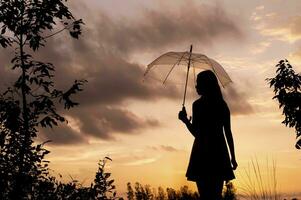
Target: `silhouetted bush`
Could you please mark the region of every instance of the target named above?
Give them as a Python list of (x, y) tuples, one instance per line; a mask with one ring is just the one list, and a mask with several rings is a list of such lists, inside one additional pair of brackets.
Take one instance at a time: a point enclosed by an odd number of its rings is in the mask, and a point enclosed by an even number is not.
[(114, 180), (110, 178), (111, 174), (105, 171), (105, 166), (107, 161), (112, 159), (106, 157), (102, 160), (100, 160), (98, 164), (99, 166), (95, 176), (94, 182), (88, 187), (81, 185), (77, 180), (73, 180), (67, 183), (63, 183), (56, 178), (52, 176), (48, 175), (43, 177), (44, 178), (38, 181), (38, 185), (33, 192), (30, 199), (45, 200), (106, 200), (122, 200), (123, 198), (118, 197), (117, 194), (114, 183)]
[[(162, 187), (158, 187), (158, 190), (157, 190), (153, 188), (153, 189), (148, 185), (143, 186), (139, 183), (135, 183), (134, 189), (132, 188), (131, 183), (127, 183), (127, 194), (128, 200), (199, 200), (199, 196), (198, 193), (191, 190), (186, 186), (181, 187), (178, 191), (172, 188), (166, 188), (166, 190), (165, 191)], [(236, 194), (236, 190), (234, 187), (233, 183), (229, 182), (224, 188), (223, 193), (223, 200), (235, 200), (237, 199)]]
[(224, 188), (223, 193), (223, 200), (237, 200), (236, 190), (232, 182), (228, 182)]

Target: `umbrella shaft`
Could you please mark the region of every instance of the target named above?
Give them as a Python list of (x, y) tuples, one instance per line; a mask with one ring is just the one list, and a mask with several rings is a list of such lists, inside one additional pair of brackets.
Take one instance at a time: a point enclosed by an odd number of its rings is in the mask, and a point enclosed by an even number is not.
[(184, 94), (183, 103), (183, 107), (185, 107), (186, 94), (187, 90), (188, 78), (190, 66), (191, 59), (192, 49), (192, 44), (190, 47), (190, 51), (188, 65), (186, 77), (185, 87)]

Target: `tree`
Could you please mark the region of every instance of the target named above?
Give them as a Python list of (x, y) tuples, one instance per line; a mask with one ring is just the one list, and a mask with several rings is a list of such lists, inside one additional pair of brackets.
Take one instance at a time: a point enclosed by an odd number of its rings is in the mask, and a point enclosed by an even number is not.
[(112, 179), (110, 179), (111, 173), (106, 172), (105, 169), (106, 162), (109, 160), (111, 161), (113, 160), (108, 157), (103, 158), (105, 159), (99, 161), (99, 165), (98, 170), (96, 173), (94, 181), (94, 186), (92, 183), (91, 188), (92, 194), (91, 196), (98, 200), (123, 200), (123, 198), (117, 197), (117, 194), (115, 190), (114, 180)]
[(293, 68), (287, 60), (281, 60), (276, 66), (277, 70), (276, 71), (276, 76), (273, 78), (268, 78), (267, 81), (269, 82), (270, 86), (274, 88), (275, 96), (272, 98), (277, 100), (279, 104), (279, 108), (283, 108), (283, 115), (286, 117), (282, 123), (291, 128), (295, 128), (297, 141), (296, 146), (297, 150), (301, 148), (301, 75), (296, 73)]
[(135, 195), (134, 194), (134, 190), (133, 190), (130, 182), (128, 182), (127, 185), (127, 199), (130, 200), (134, 200)]
[[(83, 80), (75, 80), (74, 84), (67, 90), (63, 91), (56, 88), (53, 81), (55, 67), (50, 63), (38, 61), (34, 59), (34, 53), (46, 45), (47, 39), (56, 35), (64, 30), (68, 30), (71, 37), (78, 38), (81, 33), (82, 20), (76, 20), (65, 4), (63, 0), (0, 0), (0, 45), (4, 48), (13, 48), (15, 53), (11, 61), (12, 65), (12, 70), (18, 71), (19, 76), (13, 85), (0, 95), (0, 184), (1, 190), (0, 195), (0, 199), (30, 199), (34, 197), (34, 191), (37, 186), (38, 180), (48, 174), (48, 161), (44, 161), (44, 156), (50, 152), (43, 148), (43, 144), (34, 145), (33, 141), (38, 133), (37, 128), (57, 126), (59, 122), (66, 122), (65, 118), (57, 112), (56, 106), (58, 102), (64, 105), (65, 109), (69, 109), (79, 104), (71, 99), (72, 95), (82, 90), (81, 87), (85, 81)], [(56, 30), (58, 23), (61, 23), (61, 29)]]

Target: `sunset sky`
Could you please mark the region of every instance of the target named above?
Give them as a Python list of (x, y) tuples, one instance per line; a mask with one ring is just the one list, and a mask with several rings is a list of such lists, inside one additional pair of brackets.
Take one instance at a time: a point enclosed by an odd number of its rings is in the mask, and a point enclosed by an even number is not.
[[(214, 1), (210, 0), (142, 0), (70, 0), (68, 4), (76, 17), (84, 20), (83, 34), (80, 40), (71, 40), (66, 33), (50, 39), (47, 44), (37, 55), (38, 59), (56, 64), (56, 82), (58, 87), (65, 88), (72, 83), (74, 79), (87, 79), (88, 83), (84, 86), (84, 90), (75, 98), (82, 104), (78, 107), (69, 111), (61, 111), (70, 122), (52, 130), (42, 130), (38, 141), (53, 140), (47, 147), (51, 152), (47, 157), (55, 174), (61, 174), (69, 181), (71, 176), (86, 184), (93, 180), (98, 160), (106, 156), (112, 158), (113, 162), (108, 163), (108, 168), (115, 180), (119, 193), (125, 192), (127, 182), (149, 184), (155, 187), (160, 186), (178, 188), (183, 185), (188, 185), (195, 190), (194, 184), (186, 180), (185, 175), (193, 139), (191, 135), (177, 118), (182, 103), (183, 85), (168, 85), (154, 84), (143, 80), (143, 74), (147, 65), (160, 55), (168, 51), (188, 51), (190, 44), (193, 44), (193, 51), (207, 55), (223, 65), (234, 82), (222, 91), (231, 111), (232, 129), (235, 144), (238, 166), (235, 183), (238, 188), (242, 185), (245, 169), (256, 157), (266, 173), (266, 162), (276, 161), (279, 191), (286, 193), (301, 193), (300, 179), (301, 175), (301, 152), (295, 149), (295, 132), (281, 124), (283, 118), (276, 102), (272, 99), (273, 93), (265, 79), (275, 75), (275, 66), (279, 60), (287, 58), (297, 72), (301, 72), (301, 0), (254, 0), (250, 1), (234, 0)], [(9, 68), (9, 60), (13, 56), (12, 51), (0, 51), (0, 62), (6, 66), (0, 68), (1, 84), (6, 87), (10, 84), (15, 76)], [(191, 116), (191, 104), (196, 97), (194, 85), (190, 84), (188, 92), (187, 109)]]

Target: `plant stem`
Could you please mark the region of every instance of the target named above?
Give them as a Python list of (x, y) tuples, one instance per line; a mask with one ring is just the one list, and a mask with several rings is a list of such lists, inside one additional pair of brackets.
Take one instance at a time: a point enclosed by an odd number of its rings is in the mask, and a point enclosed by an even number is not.
[[(20, 180), (16, 180), (17, 184), (16, 182), (17, 191), (20, 191), (18, 197), (19, 199), (23, 198), (23, 194), (22, 193), (24, 185), (22, 184), (25, 180), (23, 179), (27, 177), (23, 176), (28, 173), (26, 172), (25, 171), (26, 167), (25, 166), (26, 161), (25, 160), (26, 151), (30, 149), (29, 147), (30, 143), (30, 136), (29, 125), (27, 104), (26, 87), (26, 68), (24, 54), (24, 41), (23, 32), (21, 31), (20, 32), (19, 40), (20, 56), (22, 75), (21, 91), (22, 99), (22, 109), (23, 125), (23, 129), (20, 133), (20, 137), (22, 138), (23, 136), (23, 140), (21, 138), (21, 142), (23, 141), (23, 144), (20, 144), (20, 155), (19, 160), (20, 158), (19, 169), (19, 175), (16, 177)], [(23, 27), (23, 17), (21, 17), (21, 29), (22, 31)], [(23, 16), (24, 11), (22, 8), (22, 13), (21, 15)]]

